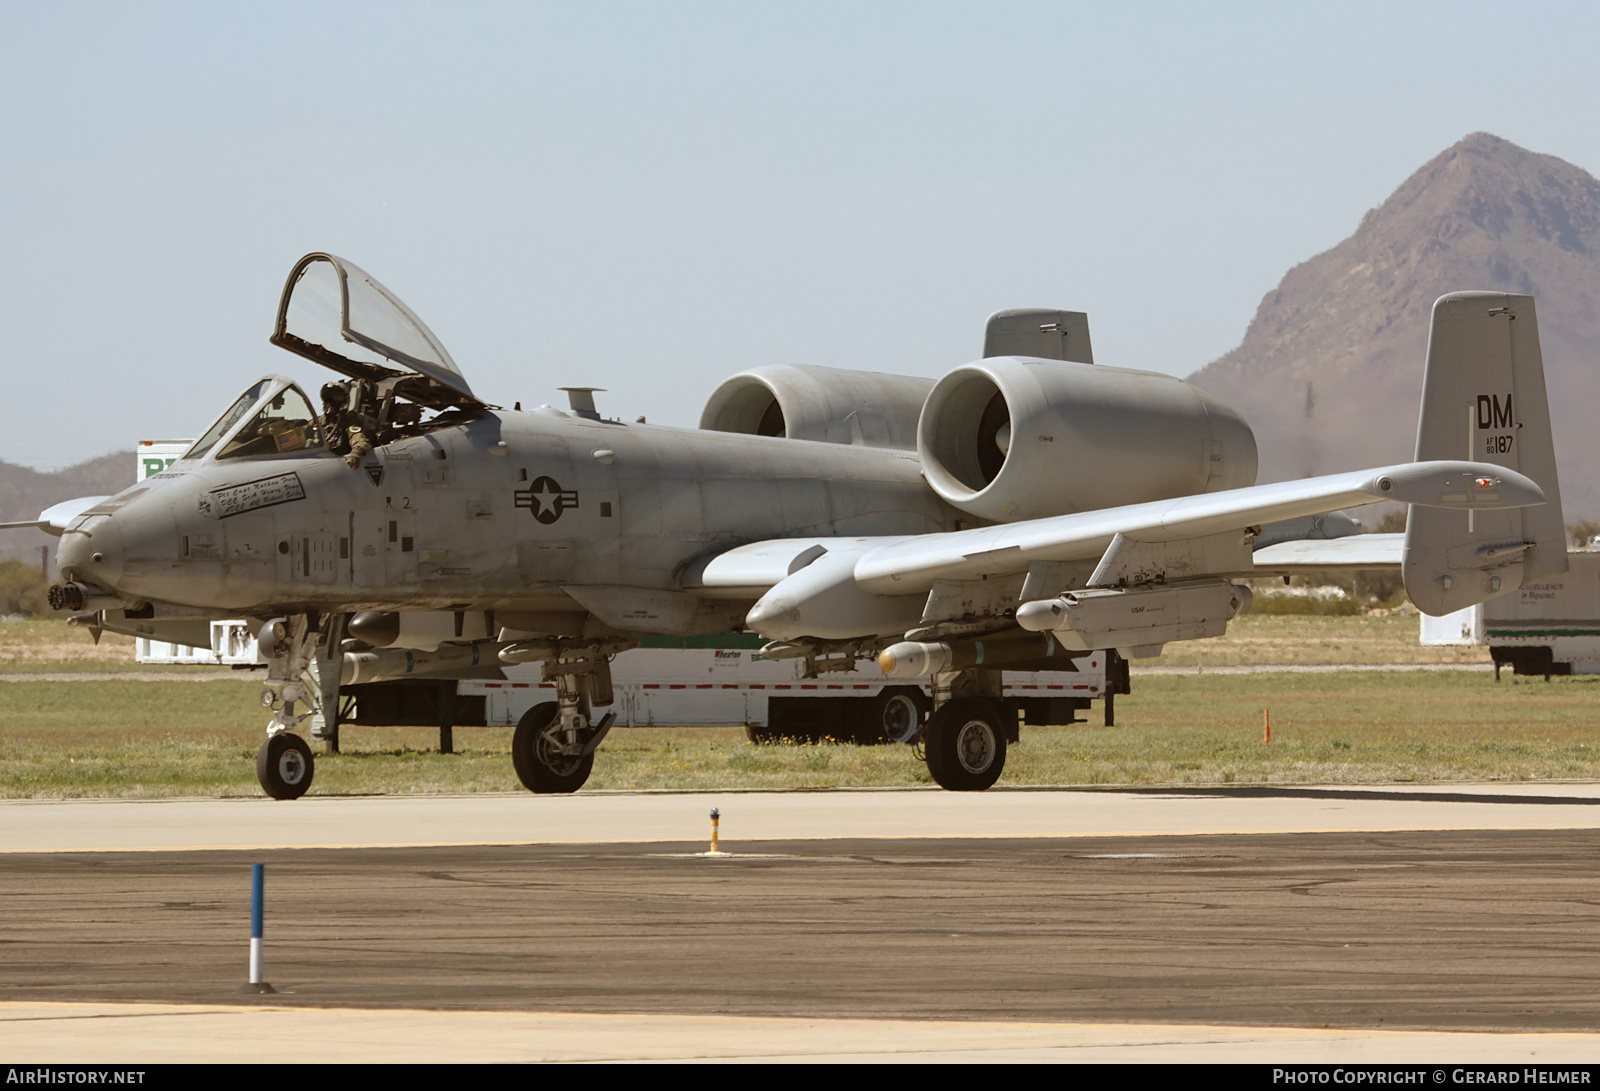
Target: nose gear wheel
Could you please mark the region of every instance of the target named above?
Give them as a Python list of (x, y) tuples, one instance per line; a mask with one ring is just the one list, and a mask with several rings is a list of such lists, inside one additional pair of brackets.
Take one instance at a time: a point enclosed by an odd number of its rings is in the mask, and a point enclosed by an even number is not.
[(270, 798), (284, 800), (295, 799), (305, 794), (311, 785), (314, 775), (314, 760), (311, 748), (305, 740), (293, 733), (281, 732), (268, 738), (258, 751), (257, 760), (258, 780)]

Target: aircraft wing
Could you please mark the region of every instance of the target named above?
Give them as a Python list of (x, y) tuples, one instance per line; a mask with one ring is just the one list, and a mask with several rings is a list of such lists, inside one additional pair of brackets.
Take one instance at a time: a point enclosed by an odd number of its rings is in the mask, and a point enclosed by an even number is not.
[(1384, 500), (1436, 508), (1474, 510), (1524, 507), (1544, 503), (1544, 493), (1533, 480), (1505, 467), (1458, 461), (1428, 461), (1031, 520), (971, 530), (913, 536), (774, 540), (746, 544), (702, 559), (684, 570), (682, 588), (701, 597), (759, 599), (746, 617), (751, 628), (776, 640), (809, 636), (827, 639), (911, 629), (922, 614), (921, 602), (938, 581), (968, 582), (1021, 577), (1041, 562), (1098, 563), (1089, 586), (1113, 586), (1162, 579), (1279, 574), (1286, 568), (1389, 566), (1399, 562), (1398, 536), (1368, 536), (1310, 543), (1293, 567), (1277, 553), (1252, 559), (1245, 528)]
[(1279, 542), (1255, 551), (1253, 558), (1259, 575), (1292, 575), (1303, 571), (1345, 569), (1397, 569), (1401, 566), (1404, 534), (1363, 534), (1325, 540), (1307, 540)]
[(86, 510), (110, 498), (105, 496), (93, 496), (64, 501), (44, 510), (36, 520), (5, 523), (0, 523), (0, 529), (38, 529), (57, 537), (61, 536), (69, 524)]
[(901, 594), (930, 590), (934, 579), (970, 580), (1025, 572), (1033, 562), (1089, 560), (1102, 556), (1117, 535), (1139, 542), (1166, 543), (1240, 531), (1247, 527), (1385, 500), (1448, 508), (1512, 508), (1544, 503), (1544, 493), (1533, 480), (1503, 467), (1468, 462), (1431, 461), (1291, 481), (950, 533), (909, 538), (865, 552), (855, 564), (855, 579), (862, 589), (876, 594)]

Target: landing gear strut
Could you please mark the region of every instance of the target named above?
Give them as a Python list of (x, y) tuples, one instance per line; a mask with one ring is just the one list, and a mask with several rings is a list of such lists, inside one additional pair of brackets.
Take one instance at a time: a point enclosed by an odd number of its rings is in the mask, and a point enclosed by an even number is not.
[[(314, 773), (314, 759), (310, 745), (293, 730), (312, 718), (317, 709), (317, 688), (307, 689), (306, 679), (318, 641), (324, 636), (316, 614), (303, 614), (272, 620), (262, 629), (257, 643), (270, 664), (261, 703), (274, 711), (267, 725), (268, 738), (257, 754), (257, 779), (270, 797), (283, 800), (300, 798), (310, 787)], [(295, 711), (300, 702), (307, 706), (304, 712)]]

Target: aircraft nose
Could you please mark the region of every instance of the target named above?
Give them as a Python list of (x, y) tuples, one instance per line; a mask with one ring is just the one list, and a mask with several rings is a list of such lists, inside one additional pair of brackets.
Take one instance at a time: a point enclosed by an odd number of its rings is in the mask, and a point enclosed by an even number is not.
[(58, 566), (63, 580), (91, 584), (106, 590), (115, 590), (123, 575), (123, 546), (121, 528), (114, 516), (90, 517), (80, 529), (67, 531), (63, 536), (57, 555)]

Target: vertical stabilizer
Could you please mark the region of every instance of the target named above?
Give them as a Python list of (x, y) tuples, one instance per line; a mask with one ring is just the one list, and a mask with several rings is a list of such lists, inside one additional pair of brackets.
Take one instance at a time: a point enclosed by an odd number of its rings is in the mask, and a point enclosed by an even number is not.
[(1437, 617), (1516, 589), (1526, 581), (1566, 570), (1566, 542), (1534, 301), (1531, 296), (1464, 291), (1440, 297), (1433, 309), (1416, 451), (1417, 461), (1461, 459), (1507, 467), (1533, 479), (1545, 493), (1546, 503), (1540, 506), (1476, 512), (1412, 506), (1408, 512), (1402, 574), (1409, 597), (1424, 612)]

